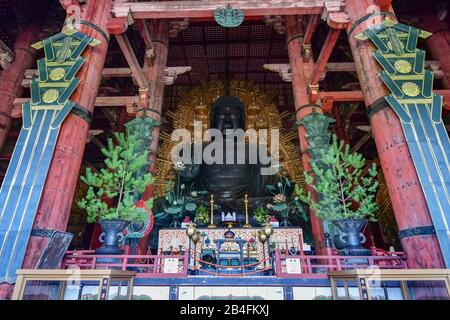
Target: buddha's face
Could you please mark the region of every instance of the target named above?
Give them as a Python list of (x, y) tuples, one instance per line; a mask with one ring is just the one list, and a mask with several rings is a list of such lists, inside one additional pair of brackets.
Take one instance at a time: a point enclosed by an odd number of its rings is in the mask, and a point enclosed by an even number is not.
[(213, 120), (212, 127), (217, 129), (224, 133), (225, 133), (227, 129), (243, 129), (243, 117), (241, 111), (239, 107), (231, 106), (225, 106), (216, 111)]

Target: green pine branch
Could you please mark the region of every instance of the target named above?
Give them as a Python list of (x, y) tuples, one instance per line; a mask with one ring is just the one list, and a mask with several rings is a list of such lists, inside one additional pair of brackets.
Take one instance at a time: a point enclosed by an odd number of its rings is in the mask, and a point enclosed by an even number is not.
[(331, 144), (328, 149), (322, 151), (321, 163), (320, 167), (315, 163), (311, 163), (313, 176), (305, 172), (305, 181), (309, 185), (316, 191), (318, 195), (317, 199), (311, 196), (310, 192), (306, 193), (302, 188), (296, 186), (295, 192), (300, 199), (308, 204), (312, 209), (316, 211), (316, 215), (323, 220), (334, 220), (352, 218), (365, 218), (374, 221), (377, 209), (376, 199), (375, 199), (378, 188), (378, 181), (376, 180), (377, 170), (375, 163), (365, 174), (364, 169), (366, 165), (366, 161), (362, 155), (358, 153), (351, 153), (348, 144), (344, 145), (344, 142), (337, 139), (336, 135), (333, 135), (333, 139)]
[[(106, 147), (101, 150), (106, 158), (104, 162), (106, 167), (97, 172), (93, 173), (90, 168), (86, 168), (86, 174), (80, 179), (88, 185), (88, 190), (86, 195), (78, 204), (82, 209), (86, 210), (88, 222), (92, 222), (102, 219), (122, 219), (128, 221), (143, 221), (149, 218), (146, 213), (135, 206), (137, 199), (153, 181), (152, 175), (148, 172), (149, 162), (149, 152), (142, 145), (141, 139), (135, 134), (129, 132), (125, 133), (115, 133), (114, 137), (117, 143), (113, 144), (113, 139), (109, 139)], [(116, 207), (109, 207), (107, 203), (107, 199), (111, 199), (117, 203)], [(153, 205), (153, 198), (146, 202), (147, 207), (151, 208)]]

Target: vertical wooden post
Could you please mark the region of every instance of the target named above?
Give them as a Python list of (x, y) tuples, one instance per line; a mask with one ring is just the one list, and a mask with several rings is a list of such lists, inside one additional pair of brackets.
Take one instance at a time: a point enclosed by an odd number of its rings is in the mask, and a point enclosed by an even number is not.
[(13, 103), (14, 99), (22, 94), (23, 89), (21, 85), (26, 70), (32, 67), (35, 60), (36, 51), (30, 46), (39, 40), (39, 34), (42, 30), (42, 26), (47, 15), (49, 4), (49, 0), (36, 2), (34, 9), (34, 13), (32, 16), (32, 20), (26, 28), (18, 34), (14, 46), (14, 53), (15, 57), (8, 69), (2, 71), (0, 75), (0, 151), (2, 149), (7, 137), (11, 122), (10, 114), (13, 107)]
[[(67, 225), (74, 194), (79, 175), (80, 167), (86, 143), (90, 119), (94, 108), (94, 104), (101, 78), (101, 74), (107, 53), (108, 45), (106, 24), (109, 17), (112, 0), (89, 1), (82, 12), (83, 23), (80, 28), (82, 32), (102, 42), (94, 48), (89, 48), (82, 56), (87, 60), (77, 76), (81, 81), (78, 87), (70, 99), (77, 103), (81, 112), (86, 116), (82, 116), (73, 113), (69, 114), (62, 125), (49, 171), (34, 224), (34, 228), (39, 228), (55, 230), (65, 230)], [(33, 268), (41, 255), (48, 239), (32, 236), (29, 241), (26, 256), (22, 268)]]
[[(298, 22), (295, 16), (286, 16), (287, 42), (289, 58), (292, 74), (292, 78), (293, 94), (295, 103), (296, 115), (297, 120), (300, 120), (315, 110), (316, 112), (323, 113), (320, 108), (313, 105), (309, 105), (308, 88), (308, 84), (314, 64), (311, 58), (308, 62), (304, 62), (301, 53), (302, 38), (299, 28)], [(322, 222), (311, 209), (310, 217), (313, 237), (314, 238), (316, 254), (321, 254), (324, 249), (323, 238), (324, 240), (324, 234)], [(298, 127), (299, 135), (300, 147), (303, 165), (305, 171), (310, 171), (311, 167), (309, 161), (311, 158), (307, 151), (308, 143), (305, 136), (306, 130), (303, 125)], [(313, 190), (308, 188), (311, 192), (315, 197)]]
[(435, 14), (431, 13), (427, 13), (422, 16), (421, 26), (425, 30), (433, 33), (426, 41), (427, 46), (431, 54), (432, 58), (439, 61), (440, 67), (444, 74), (441, 79), (442, 83), (445, 88), (450, 88), (450, 57), (448, 54), (450, 51), (450, 31), (447, 23), (445, 19), (441, 21), (438, 20)]
[(436, 234), (432, 232), (433, 225), (424, 196), (402, 129), (399, 119), (393, 110), (388, 106), (383, 97), (390, 94), (378, 76), (380, 68), (372, 55), (375, 48), (369, 41), (360, 41), (353, 37), (368, 28), (367, 21), (354, 25), (357, 21), (369, 13), (366, 8), (374, 2), (367, 0), (346, 0), (346, 9), (351, 21), (347, 29), (349, 41), (366, 105), (369, 110), (369, 115), (372, 131), (394, 211), (403, 249), (407, 255), (407, 260), (409, 268), (443, 268), (444, 264)]
[(347, 134), (345, 130), (345, 123), (343, 123), (338, 105), (333, 105), (332, 110), (332, 114), (333, 114), (336, 121), (335, 124), (336, 135), (338, 139), (342, 140), (347, 144), (349, 144), (349, 139)]
[[(153, 42), (154, 58), (152, 62), (146, 61), (144, 69), (145, 76), (148, 83), (147, 94), (148, 100), (142, 108), (145, 108), (136, 114), (138, 115), (142, 112), (146, 112), (151, 117), (158, 121), (161, 121), (161, 116), (164, 92), (164, 79), (167, 62), (168, 53), (169, 33), (168, 24), (166, 20), (153, 20), (149, 22), (149, 31)], [(158, 148), (160, 127), (158, 126), (153, 129), (152, 135), (152, 139), (150, 147), (150, 172), (155, 173), (156, 171), (156, 156)], [(144, 199), (150, 198), (153, 194), (154, 186), (152, 185), (144, 192)]]
[[(166, 20), (153, 20), (148, 22), (149, 33), (152, 45), (154, 59), (145, 59), (144, 76), (147, 82), (147, 90), (140, 90), (140, 109), (137, 113), (137, 116), (145, 114), (157, 121), (161, 120), (162, 107), (164, 94), (164, 82), (165, 70), (167, 65), (169, 36), (169, 28)], [(156, 126), (153, 130), (152, 135), (152, 139), (150, 145), (150, 166), (149, 171), (156, 174), (157, 155), (159, 140), (160, 127)], [(149, 239), (147, 235), (139, 241), (138, 246), (146, 252), (148, 247)], [(146, 200), (153, 196), (154, 190), (154, 185), (150, 185), (143, 194), (143, 199)], [(145, 27), (140, 31), (145, 33)], [(143, 34), (145, 40), (147, 35)]]

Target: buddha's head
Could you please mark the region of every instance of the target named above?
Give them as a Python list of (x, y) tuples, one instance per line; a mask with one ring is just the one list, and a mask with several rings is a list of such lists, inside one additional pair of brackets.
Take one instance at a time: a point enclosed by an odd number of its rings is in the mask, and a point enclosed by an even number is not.
[(244, 107), (242, 103), (239, 98), (232, 96), (223, 96), (218, 99), (215, 103), (212, 108), (211, 117), (211, 127), (219, 130), (223, 133), (225, 133), (227, 129), (244, 129)]

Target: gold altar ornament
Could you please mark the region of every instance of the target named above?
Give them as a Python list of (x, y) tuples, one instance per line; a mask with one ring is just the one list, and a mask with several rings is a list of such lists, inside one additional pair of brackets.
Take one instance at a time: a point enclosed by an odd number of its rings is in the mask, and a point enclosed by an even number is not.
[(249, 224), (248, 217), (248, 196), (246, 193), (244, 197), (245, 210), (246, 222), (243, 226), (245, 228), (249, 228), (253, 227)]
[(200, 233), (201, 232), (197, 231), (193, 234), (192, 239), (192, 241), (196, 244), (200, 239)]
[(259, 230), (258, 233), (258, 238), (260, 241), (260, 242), (264, 243), (267, 239), (267, 235), (261, 230)]
[(190, 238), (194, 237), (193, 236), (197, 231), (197, 227), (195, 223), (189, 223), (188, 227), (186, 229), (186, 235)]
[(216, 225), (214, 223), (214, 195), (211, 194), (210, 199), (210, 205), (211, 203), (210, 210), (210, 224), (206, 227), (209, 228), (216, 228)]
[(263, 229), (264, 234), (268, 237), (270, 237), (273, 233), (274, 231), (272, 227), (269, 223), (266, 223), (263, 228), (262, 231)]

